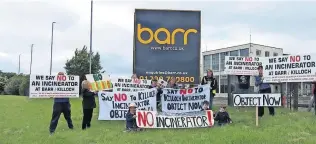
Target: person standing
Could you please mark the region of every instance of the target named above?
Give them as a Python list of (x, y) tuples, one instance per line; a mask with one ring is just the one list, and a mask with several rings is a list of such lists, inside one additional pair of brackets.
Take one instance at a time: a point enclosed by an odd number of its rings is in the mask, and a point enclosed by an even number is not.
[(157, 106), (158, 107), (159, 107), (161, 99), (161, 95), (163, 92), (159, 84), (157, 84), (157, 80), (155, 79), (154, 78), (151, 82), (151, 86), (150, 84), (149, 89), (154, 88), (158, 89), (157, 90), (156, 98)]
[(176, 78), (174, 77), (170, 77), (169, 81), (166, 87), (167, 88), (179, 89), (179, 87), (176, 82)]
[(97, 92), (91, 92), (89, 88), (90, 82), (86, 80), (85, 79), (82, 83), (83, 97), (82, 105), (83, 109), (83, 115), (82, 126), (82, 130), (84, 130), (91, 127), (91, 121), (93, 114), (93, 109), (96, 108), (95, 95), (97, 95)]
[[(259, 91), (257, 92), (262, 93), (271, 93), (271, 89), (270, 84), (266, 83), (263, 83), (264, 78), (263, 77), (263, 68), (264, 67), (260, 66), (258, 68), (259, 75), (257, 76), (255, 76), (255, 86), (259, 87)], [(258, 116), (261, 117), (264, 115), (264, 107), (260, 106), (258, 108)], [(272, 117), (273, 115), (274, 117), (275, 113), (274, 107), (268, 107), (269, 111), (269, 113)]]
[[(69, 129), (73, 129), (74, 128), (71, 117), (71, 105), (69, 101), (69, 98), (54, 98), (53, 110), (52, 117), (50, 124), (49, 130), (50, 134), (52, 134), (54, 133), (56, 128), (58, 124), (58, 121), (60, 117), (61, 113), (63, 113), (65, 119), (66, 119)], [(66, 75), (62, 72), (59, 72), (58, 75)]]
[(313, 82), (312, 85), (313, 85), (312, 88), (312, 96), (310, 102), (309, 100), (308, 112), (310, 112), (313, 106), (314, 103), (315, 114), (316, 116), (316, 104), (315, 106), (316, 102), (316, 92), (315, 85), (316, 87), (316, 82)]
[(202, 78), (201, 85), (205, 85), (206, 84), (210, 85), (211, 89), (210, 90), (210, 96), (209, 105), (209, 109), (212, 110), (213, 100), (214, 97), (216, 93), (217, 85), (217, 81), (214, 77), (213, 75), (213, 71), (210, 69), (207, 70), (207, 75)]

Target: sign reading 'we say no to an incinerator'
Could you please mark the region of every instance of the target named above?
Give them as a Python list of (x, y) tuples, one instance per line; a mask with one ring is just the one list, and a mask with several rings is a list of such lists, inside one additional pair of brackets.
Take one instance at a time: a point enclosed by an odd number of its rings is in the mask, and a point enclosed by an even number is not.
[(316, 80), (316, 55), (314, 54), (312, 55), (297, 55), (281, 56), (277, 57), (265, 58), (263, 60), (263, 72), (264, 82), (272, 83), (283, 82), (311, 82)]

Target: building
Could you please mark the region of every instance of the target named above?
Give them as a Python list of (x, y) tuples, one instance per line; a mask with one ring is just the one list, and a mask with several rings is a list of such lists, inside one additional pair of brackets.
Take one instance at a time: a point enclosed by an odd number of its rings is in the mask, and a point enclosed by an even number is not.
[[(225, 62), (225, 56), (231, 56), (262, 57), (283, 56), (283, 49), (274, 47), (257, 44), (251, 43), (246, 43), (248, 44), (244, 44), (230, 47), (222, 48), (214, 50), (202, 52), (202, 60), (203, 66), (201, 66), (201, 76), (206, 75), (206, 70), (208, 69), (212, 69), (214, 73), (214, 75), (218, 81), (219, 85), (218, 89), (218, 93), (224, 93), (224, 97), (226, 92), (227, 94), (227, 76), (223, 75)], [(237, 76), (232, 76), (231, 83), (233, 87), (237, 87), (238, 81)], [(255, 90), (253, 77), (251, 77), (250, 82), (250, 89)]]

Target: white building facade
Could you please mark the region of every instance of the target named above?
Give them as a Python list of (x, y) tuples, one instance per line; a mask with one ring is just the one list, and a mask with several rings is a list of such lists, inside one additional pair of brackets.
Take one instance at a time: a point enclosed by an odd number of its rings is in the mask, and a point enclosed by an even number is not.
[[(283, 54), (283, 49), (274, 47), (257, 44), (251, 43), (247, 43), (249, 44), (244, 44), (230, 47), (224, 48), (208, 51), (206, 51), (202, 53), (202, 57), (201, 76), (207, 75), (206, 74), (206, 70), (208, 69), (212, 69), (214, 73), (214, 75), (218, 81), (218, 88), (217, 90), (220, 96), (227, 96), (227, 90), (228, 86), (227, 81), (227, 75), (224, 75), (225, 57), (226, 56), (232, 56), (259, 57), (263, 57), (282, 56)], [(233, 89), (238, 87), (238, 81), (237, 76), (231, 76), (231, 83), (230, 83), (233, 88)], [(257, 89), (254, 85), (254, 77), (250, 77), (250, 89), (255, 91)], [(272, 87), (273, 92), (274, 91), (274, 87)]]

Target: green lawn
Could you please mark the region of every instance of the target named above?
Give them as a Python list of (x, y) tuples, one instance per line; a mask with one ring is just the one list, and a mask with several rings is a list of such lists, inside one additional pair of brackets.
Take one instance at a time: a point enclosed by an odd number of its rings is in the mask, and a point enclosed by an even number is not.
[[(233, 108), (228, 109), (234, 122), (232, 125), (220, 128), (219, 127), (195, 129), (148, 129), (147, 131), (138, 133), (123, 133), (125, 125), (123, 121), (97, 121), (98, 110), (95, 110), (91, 128), (85, 131), (80, 130), (82, 117), (81, 108), (81, 99), (71, 99), (72, 109), (72, 117), (75, 126), (75, 130), (69, 130), (63, 116), (60, 120), (55, 135), (50, 136), (48, 130), (51, 115), (53, 99), (28, 99), (27, 97), (9, 96), (0, 96), (0, 144), (111, 144), (109, 143), (118, 144), (130, 143), (141, 144), (167, 143), (174, 144), (178, 143), (181, 144), (185, 143), (190, 144), (206, 144), (210, 143), (217, 144), (285, 144), (293, 143), (316, 144), (316, 117), (313, 113), (301, 112), (291, 112), (285, 109), (280, 108), (276, 109), (276, 117), (266, 115), (259, 121), (259, 127), (255, 127), (255, 113), (254, 108), (245, 108), (237, 110)], [(269, 112), (265, 109), (266, 114)]]

